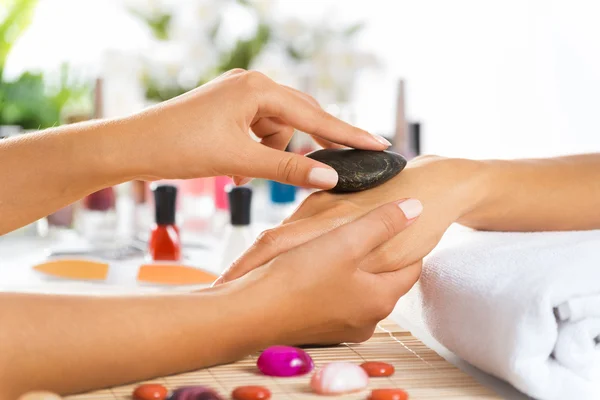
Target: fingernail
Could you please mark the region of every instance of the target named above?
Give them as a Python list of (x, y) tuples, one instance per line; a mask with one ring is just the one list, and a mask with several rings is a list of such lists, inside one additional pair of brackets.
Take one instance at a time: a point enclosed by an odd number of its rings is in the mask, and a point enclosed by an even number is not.
[(211, 287), (213, 287), (222, 283), (223, 283), (224, 279), (223, 276), (219, 276), (212, 284)]
[(308, 177), (308, 183), (313, 186), (322, 187), (333, 188), (337, 184), (338, 180), (338, 175), (336, 171), (332, 169), (328, 168), (323, 168), (317, 167), (310, 170)]
[(237, 186), (241, 186), (246, 184), (250, 182), (253, 178), (246, 177), (239, 181), (239, 184), (238, 182)]
[(413, 219), (417, 217), (422, 213), (423, 207), (422, 203), (416, 199), (408, 199), (399, 203), (398, 206), (404, 214), (407, 219), (409, 220)]
[(381, 136), (380, 135), (372, 134), (373, 137), (380, 143), (389, 147), (391, 144), (388, 140)]

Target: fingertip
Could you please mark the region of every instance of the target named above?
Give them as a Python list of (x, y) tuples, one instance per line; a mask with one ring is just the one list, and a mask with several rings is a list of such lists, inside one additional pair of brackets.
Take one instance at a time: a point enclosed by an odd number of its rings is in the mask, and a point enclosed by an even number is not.
[(220, 285), (224, 283), (224, 279), (223, 275), (220, 275), (211, 285), (211, 287), (214, 287)]
[(391, 142), (384, 137), (383, 136), (366, 131), (357, 127), (354, 127), (358, 133), (355, 138), (360, 139), (360, 144), (356, 144), (352, 147), (366, 149), (368, 150), (383, 151), (387, 149), (392, 145)]
[(338, 173), (332, 168), (323, 166), (325, 167), (313, 167), (310, 171), (308, 175), (308, 183), (310, 186), (322, 189), (330, 189), (336, 186), (338, 182), (339, 178)]
[(387, 139), (380, 135), (374, 134), (370, 134), (379, 144), (385, 146), (386, 149), (392, 145)]
[(246, 184), (247, 184), (253, 180), (253, 178), (245, 177), (235, 177), (234, 180), (235, 185), (238, 186), (242, 186)]

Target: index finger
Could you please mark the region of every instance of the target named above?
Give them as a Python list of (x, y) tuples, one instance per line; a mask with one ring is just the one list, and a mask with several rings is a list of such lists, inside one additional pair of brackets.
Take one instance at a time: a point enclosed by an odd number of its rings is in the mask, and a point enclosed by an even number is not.
[(254, 78), (258, 81), (263, 81), (259, 84), (264, 89), (258, 97), (259, 105), (258, 114), (262, 116), (280, 118), (297, 129), (314, 136), (336, 143), (355, 148), (370, 150), (384, 150), (391, 145), (389, 141), (378, 135), (371, 134), (336, 118), (302, 96), (278, 84), (263, 76)]
[[(346, 148), (346, 146), (327, 140), (317, 136), (311, 136), (315, 142), (324, 148), (329, 149), (341, 149)], [(284, 85), (280, 85), (285, 89), (294, 93), (306, 100), (314, 106), (318, 108), (322, 108), (320, 104), (311, 96), (294, 88)]]
[(423, 207), (419, 200), (413, 199), (405, 199), (386, 204), (375, 209), (358, 219), (335, 229), (329, 233), (308, 243), (307, 246), (314, 246), (316, 252), (321, 252), (325, 249), (334, 249), (338, 252), (341, 243), (344, 247), (344, 257), (355, 260), (362, 259), (376, 248), (394, 237), (408, 226), (421, 214)]

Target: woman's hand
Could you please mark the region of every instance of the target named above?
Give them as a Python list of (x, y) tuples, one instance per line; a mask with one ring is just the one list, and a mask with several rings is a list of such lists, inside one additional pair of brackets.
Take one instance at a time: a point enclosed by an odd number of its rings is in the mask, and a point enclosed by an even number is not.
[(391, 312), (399, 297), (413, 285), (420, 275), (420, 264), (394, 272), (366, 272), (357, 268), (362, 259), (411, 223), (401, 210), (408, 203), (396, 201), (381, 207), (361, 218), (279, 256), (243, 278), (227, 284), (188, 294), (143, 296), (71, 296), (0, 293), (0, 318), (3, 325), (0, 331), (0, 375), (3, 379), (0, 400), (16, 399), (25, 392), (42, 388), (66, 395), (169, 375), (234, 361), (271, 345), (284, 344), (326, 344), (363, 341), (371, 336), (377, 323)]
[(416, 220), (415, 205), (419, 201), (411, 199), (389, 203), (375, 209), (353, 222), (346, 224), (275, 257), (261, 268), (256, 269), (241, 279), (208, 290), (227, 294), (230, 298), (240, 300), (247, 314), (253, 316), (255, 326), (261, 327), (253, 334), (268, 336), (264, 345), (279, 344), (326, 344), (364, 341), (371, 336), (378, 322), (389, 315), (400, 297), (410, 289), (420, 276), (421, 264), (417, 263), (398, 271), (388, 272), (383, 267), (373, 266), (368, 272), (359, 268), (363, 260), (369, 257), (388, 241)]
[[(133, 128), (131, 135), (136, 146), (136, 154), (139, 176), (148, 179), (175, 178), (179, 179), (221, 175), (235, 176), (236, 183), (243, 183), (252, 177), (264, 178), (300, 186), (329, 189), (337, 184), (337, 173), (329, 166), (296, 154), (284, 152), (296, 128), (311, 135), (323, 146), (332, 147), (334, 143), (362, 149), (383, 150), (390, 145), (385, 139), (349, 125), (324, 112), (315, 100), (303, 93), (276, 83), (260, 73), (241, 70), (232, 70), (205, 85), (176, 98), (153, 107), (129, 119)], [(250, 135), (250, 130), (261, 140), (259, 144)]]
[[(414, 224), (364, 257), (360, 264), (360, 268), (365, 271), (394, 271), (417, 263), (435, 247), (448, 227), (472, 209), (482, 197), (480, 166), (477, 162), (428, 156), (413, 160), (399, 175), (383, 185), (367, 191), (350, 194), (334, 194), (326, 192), (318, 192), (309, 196), (290, 218), (276, 228), (263, 232), (254, 245), (223, 274), (216, 284), (233, 280), (266, 263), (274, 257), (306, 242), (315, 239), (337, 227), (352, 221), (393, 198), (419, 198), (427, 210)], [(414, 214), (419, 212), (419, 204), (412, 204)]]

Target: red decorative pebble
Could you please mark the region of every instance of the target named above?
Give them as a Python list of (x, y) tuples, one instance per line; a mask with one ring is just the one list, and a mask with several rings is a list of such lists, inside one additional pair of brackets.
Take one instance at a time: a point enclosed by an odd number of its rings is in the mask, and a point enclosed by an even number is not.
[(267, 388), (260, 386), (242, 386), (236, 388), (232, 393), (233, 399), (238, 400), (267, 400), (271, 398), (271, 392)]
[(166, 400), (168, 393), (167, 389), (163, 386), (159, 384), (142, 384), (135, 389), (133, 393), (133, 398), (136, 400)]
[(368, 400), (407, 400), (409, 397), (407, 393), (403, 390), (399, 389), (373, 389)]
[(390, 364), (382, 362), (366, 362), (360, 365), (367, 373), (371, 377), (386, 377), (390, 376), (394, 374), (395, 370), (394, 366)]

